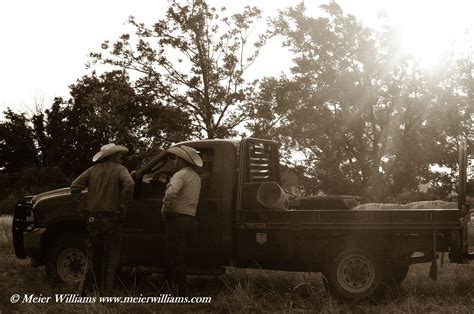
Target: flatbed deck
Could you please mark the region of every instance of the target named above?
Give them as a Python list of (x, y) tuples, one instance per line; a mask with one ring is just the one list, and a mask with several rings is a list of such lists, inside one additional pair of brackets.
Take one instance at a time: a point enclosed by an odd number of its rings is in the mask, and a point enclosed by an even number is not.
[(364, 209), (362, 210), (290, 210), (286, 211), (264, 210), (253, 210), (243, 211), (243, 222), (238, 224), (238, 228), (253, 229), (268, 228), (313, 229), (338, 229), (342, 228), (347, 229), (411, 229), (415, 230), (426, 229), (461, 229), (463, 224), (464, 219), (469, 219), (468, 215), (460, 218), (458, 209)]

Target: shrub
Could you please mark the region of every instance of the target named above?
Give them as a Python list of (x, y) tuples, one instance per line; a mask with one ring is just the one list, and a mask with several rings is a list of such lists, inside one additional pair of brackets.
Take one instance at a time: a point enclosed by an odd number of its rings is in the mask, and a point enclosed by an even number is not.
[(0, 196), (0, 214), (11, 214), (15, 204), (22, 196), (39, 194), (46, 191), (67, 186), (72, 182), (72, 179), (68, 177), (56, 166), (51, 167), (39, 166), (32, 166), (22, 169), (19, 173), (11, 174), (3, 174), (2, 176), (3, 180), (0, 180), (0, 189), (2, 193)]

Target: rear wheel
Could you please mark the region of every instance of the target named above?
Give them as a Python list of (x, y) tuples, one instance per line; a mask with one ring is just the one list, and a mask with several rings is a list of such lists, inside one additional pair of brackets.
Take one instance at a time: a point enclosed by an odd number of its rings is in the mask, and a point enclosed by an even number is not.
[(47, 257), (46, 270), (49, 278), (58, 282), (64, 282), (70, 284), (80, 283), (85, 277), (87, 269), (87, 264), (88, 264), (85, 247), (84, 236), (78, 235), (70, 235), (63, 237), (61, 236), (56, 238), (51, 244)]
[(382, 263), (369, 251), (365, 249), (353, 248), (355, 249), (342, 249), (329, 259), (326, 263), (325, 271), (323, 272), (324, 278), (324, 283), (329, 292), (340, 298), (355, 300), (362, 299), (370, 297), (377, 296), (383, 292), (382, 277)]

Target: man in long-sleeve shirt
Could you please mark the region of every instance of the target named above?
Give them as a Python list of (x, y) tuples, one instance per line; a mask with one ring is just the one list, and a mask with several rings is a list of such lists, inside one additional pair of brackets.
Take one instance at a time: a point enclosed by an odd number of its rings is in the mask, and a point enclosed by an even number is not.
[(167, 166), (174, 169), (175, 173), (169, 181), (163, 201), (162, 214), (165, 223), (166, 241), (167, 260), (166, 275), (167, 280), (177, 285), (179, 297), (187, 295), (186, 286), (186, 269), (185, 264), (186, 238), (193, 234), (197, 228), (196, 213), (201, 187), (201, 181), (199, 175), (194, 171), (193, 167), (202, 167), (203, 163), (201, 158), (193, 148), (182, 145), (173, 147), (168, 150), (168, 157)]
[(110, 160), (108, 160), (97, 164), (83, 172), (71, 185), (71, 193), (78, 195), (87, 187), (88, 188), (87, 203), (87, 210), (92, 213), (96, 211), (120, 211), (123, 218), (126, 214), (126, 211), (131, 201), (133, 193), (134, 182), (126, 168), (119, 164)]
[(93, 159), (96, 164), (81, 174), (71, 185), (71, 193), (77, 202), (81, 202), (82, 189), (88, 188), (87, 199), (88, 230), (89, 238), (86, 242), (89, 264), (88, 281), (96, 281), (95, 278), (100, 278), (99, 284), (106, 289), (112, 288), (114, 274), (119, 264), (122, 236), (121, 221), (124, 217), (133, 197), (134, 182), (128, 171), (122, 164), (122, 154), (129, 152), (126, 147), (111, 143), (103, 146)]
[(174, 174), (167, 186), (166, 193), (163, 199), (163, 210), (164, 212), (168, 211), (181, 214), (184, 214), (192, 216), (196, 216), (196, 211), (200, 193), (201, 183), (199, 175), (189, 166), (186, 166)]

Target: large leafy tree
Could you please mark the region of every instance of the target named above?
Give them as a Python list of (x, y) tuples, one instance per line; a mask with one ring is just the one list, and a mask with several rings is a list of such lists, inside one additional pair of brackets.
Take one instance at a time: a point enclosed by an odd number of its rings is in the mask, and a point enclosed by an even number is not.
[(130, 167), (134, 168), (150, 153), (166, 147), (172, 142), (187, 139), (191, 131), (186, 127), (188, 119), (183, 113), (171, 108), (162, 107), (161, 103), (150, 100), (146, 94), (139, 94), (133, 89), (125, 72), (121, 71), (111, 71), (98, 76), (94, 73), (83, 77), (70, 87), (71, 91), (71, 99), (66, 101), (61, 98), (56, 98), (51, 108), (33, 117), (33, 123), (38, 146), (41, 152), (41, 162), (45, 165), (59, 165), (64, 172), (74, 175), (81, 172), (90, 164), (91, 157), (103, 145), (109, 142), (115, 142), (125, 145), (131, 149)]
[(0, 122), (0, 167), (1, 171), (7, 173), (18, 172), (24, 167), (37, 164), (38, 160), (37, 152), (34, 141), (33, 129), (28, 119), (25, 114), (18, 114), (9, 109), (4, 112), (4, 121)]
[[(324, 15), (316, 18), (306, 16), (304, 4), (285, 10), (274, 21), (275, 32), (284, 36), (286, 45), (292, 51), (294, 63), (291, 77), (270, 78), (260, 81), (255, 96), (251, 98), (253, 122), (247, 125), (253, 133), (282, 140), (288, 150), (297, 149), (305, 154), (306, 175), (313, 179), (313, 186), (326, 193), (352, 193), (365, 196), (366, 200), (396, 200), (396, 196), (418, 191), (420, 183), (430, 182), (446, 188), (447, 174), (434, 175), (432, 169), (434, 164), (455, 168), (457, 144), (471, 126), (472, 101), (469, 104), (469, 77), (466, 62), (458, 63), (458, 68), (446, 62), (442, 71), (431, 73), (421, 68), (413, 58), (400, 53), (392, 30), (388, 27), (381, 31), (366, 28), (353, 16), (344, 14), (336, 2), (331, 1), (322, 7)], [(442, 192), (438, 197), (447, 197), (448, 192)]]
[[(251, 34), (256, 21), (260, 16), (260, 12), (257, 8), (246, 7), (242, 13), (224, 17), (225, 7), (218, 10), (210, 6), (203, 0), (191, 0), (187, 1), (171, 1), (165, 16), (150, 27), (138, 22), (131, 16), (128, 22), (135, 30), (135, 35), (124, 34), (114, 44), (107, 41), (101, 45), (105, 53), (91, 53), (94, 62), (117, 66), (122, 69), (139, 73), (135, 88), (146, 91), (167, 106), (176, 108), (190, 115), (195, 136), (208, 138), (225, 137), (236, 134), (235, 127), (248, 117), (244, 100), (250, 88), (244, 79), (244, 72), (255, 60), (261, 47), (265, 40), (265, 36), (257, 37)], [(254, 47), (247, 49), (252, 42)]]
[(431, 88), (431, 96), (424, 124), (422, 128), (424, 132), (423, 153), (437, 168), (441, 167), (450, 171), (433, 171), (424, 176), (423, 181), (431, 183), (431, 192), (446, 198), (456, 191), (458, 182), (458, 148), (461, 141), (467, 141), (469, 152), (473, 157), (474, 144), (472, 134), (474, 127), (474, 80), (472, 75), (474, 68), (472, 61), (472, 52), (468, 52), (465, 57), (458, 59), (447, 57), (442, 65), (441, 70), (436, 73)]
[(297, 148), (305, 153), (308, 167), (308, 174), (314, 177), (321, 190), (327, 193), (353, 193), (361, 195), (369, 192), (363, 188), (369, 186), (379, 189), (382, 173), (382, 162), (387, 150), (389, 139), (389, 130), (394, 111), (392, 95), (386, 92), (390, 87), (390, 66), (387, 61), (387, 50), (377, 46), (380, 42), (375, 33), (361, 25), (353, 16), (345, 15), (335, 1), (321, 7), (326, 11), (326, 17), (313, 18), (305, 15), (305, 9), (303, 4), (285, 11), (275, 21), (276, 31), (285, 36), (287, 45), (293, 53), (295, 65), (292, 69), (293, 90), (284, 119), (280, 126), (282, 133), (287, 133)]

